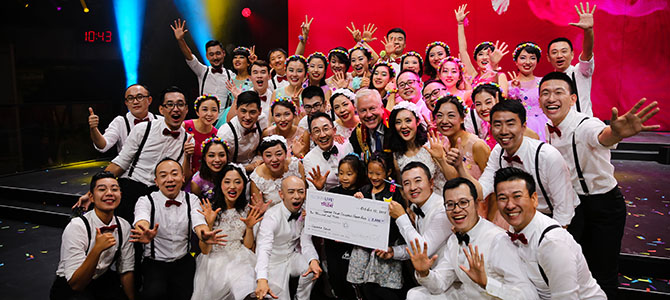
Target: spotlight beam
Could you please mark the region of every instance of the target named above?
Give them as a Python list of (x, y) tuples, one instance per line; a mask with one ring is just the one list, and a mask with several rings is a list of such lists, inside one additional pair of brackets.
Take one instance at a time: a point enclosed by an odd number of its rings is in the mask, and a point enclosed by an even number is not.
[(119, 41), (126, 75), (126, 86), (133, 84), (138, 82), (138, 71), (144, 15), (146, 4), (146, 0), (114, 0), (114, 6), (115, 16), (117, 24)]
[(211, 25), (208, 18), (206, 17), (207, 13), (202, 0), (173, 0), (176, 6), (182, 15), (182, 19), (186, 19), (186, 27), (194, 40), (195, 46), (205, 64), (209, 64), (206, 59), (206, 52), (205, 45), (208, 41), (213, 39)]

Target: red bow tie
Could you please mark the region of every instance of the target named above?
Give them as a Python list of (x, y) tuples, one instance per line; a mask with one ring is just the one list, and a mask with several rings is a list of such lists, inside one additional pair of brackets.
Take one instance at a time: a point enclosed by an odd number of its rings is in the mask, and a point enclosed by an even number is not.
[(176, 139), (177, 138), (179, 137), (180, 133), (180, 131), (178, 130), (172, 131), (166, 128), (163, 131), (163, 135), (170, 136), (171, 136)]
[(260, 99), (265, 102), (266, 100), (267, 102), (267, 96), (263, 95), (264, 96), (260, 96)]
[(277, 82), (280, 83), (285, 80), (287, 80), (287, 76), (285, 75), (283, 76), (277, 76)]
[(139, 120), (141, 119), (135, 119), (134, 121), (134, 125), (138, 125), (137, 124), (142, 122), (146, 122), (150, 121), (148, 117), (144, 119)]
[(169, 207), (173, 205), (176, 205), (178, 208), (182, 203), (175, 200), (167, 200), (165, 204), (165, 207)]
[(556, 126), (556, 127), (549, 124), (547, 124), (548, 130), (550, 134), (554, 133), (559, 137), (561, 137), (562, 133), (560, 129)]
[(520, 164), (523, 164), (520, 158), (516, 155), (515, 155), (511, 157), (509, 156), (504, 156), (503, 159), (509, 164), (516, 162)]
[(522, 233), (513, 233), (509, 231), (507, 231), (507, 233), (511, 240), (513, 242), (517, 240), (524, 244), (525, 245), (527, 245), (528, 242), (524, 234)]
[(395, 59), (395, 63), (400, 64), (401, 64), (402, 60), (402, 57), (398, 57), (396, 58)]
[(223, 67), (221, 66), (217, 66), (219, 67), (212, 67), (212, 73), (217, 73), (222, 74), (223, 72)]
[(99, 229), (101, 233), (112, 232), (119, 226), (117, 225), (112, 225), (108, 226), (104, 226), (99, 228)]

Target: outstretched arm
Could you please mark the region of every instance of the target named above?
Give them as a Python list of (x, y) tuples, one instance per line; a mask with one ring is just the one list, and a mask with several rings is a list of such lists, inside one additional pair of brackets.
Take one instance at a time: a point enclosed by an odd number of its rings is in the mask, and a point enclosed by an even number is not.
[(570, 23), (570, 25), (578, 27), (584, 30), (583, 50), (580, 56), (580, 61), (588, 61), (592, 58), (593, 54), (594, 40), (594, 30), (593, 32), (594, 20), (593, 15), (596, 8), (596, 4), (591, 11), (588, 2), (586, 4), (586, 10), (581, 2), (579, 8), (575, 4), (575, 9), (579, 17), (579, 23)]
[(633, 136), (643, 131), (654, 130), (660, 128), (660, 125), (645, 126), (644, 123), (660, 111), (660, 108), (657, 107), (658, 103), (655, 101), (640, 110), (647, 98), (642, 98), (634, 107), (623, 116), (618, 116), (618, 108), (612, 108), (612, 117), (610, 121), (610, 126), (605, 127), (598, 137), (600, 144), (607, 147), (611, 146), (619, 142), (625, 138)]
[(305, 21), (301, 24), (301, 28), (302, 38), (299, 42), (296, 48), (295, 53), (297, 55), (304, 55), (305, 51), (305, 47), (309, 34), (311, 24), (314, 18), (308, 19), (308, 15), (305, 15)]
[(184, 38), (185, 34), (189, 30), (185, 29), (185, 20), (178, 19), (174, 21), (174, 24), (170, 25), (174, 33), (175, 38), (177, 41), (180, 49), (185, 59), (190, 61), (194, 58), (192, 52), (186, 43)]
[(455, 12), (454, 10), (458, 24), (458, 35), (459, 55), (462, 62), (464, 63), (465, 67), (466, 74), (470, 76), (476, 76), (476, 71), (474, 67), (467, 51), (467, 43), (465, 34), (464, 23), (465, 19), (469, 12), (465, 10), (467, 8), (467, 4), (463, 4)]

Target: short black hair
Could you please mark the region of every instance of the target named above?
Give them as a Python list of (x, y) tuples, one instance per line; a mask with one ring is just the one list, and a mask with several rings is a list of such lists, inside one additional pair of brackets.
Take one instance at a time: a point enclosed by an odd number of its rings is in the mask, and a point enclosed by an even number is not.
[[(349, 51), (345, 48), (340, 46), (335, 48), (334, 48), (329, 52), (328, 57), (329, 62), (332, 68), (332, 57), (335, 56), (339, 61), (345, 65), (342, 71), (346, 73), (349, 70), (351, 63), (350, 59), (347, 53)], [(343, 52), (333, 52), (332, 50), (339, 50)]]
[(207, 50), (208, 48), (217, 46), (221, 47), (222, 50), (225, 55), (225, 49), (223, 45), (220, 41), (216, 40), (209, 40), (205, 45), (205, 49)]
[(259, 94), (255, 91), (251, 90), (249, 91), (245, 91), (239, 94), (237, 98), (237, 106), (238, 108), (243, 105), (252, 104), (256, 104), (257, 107), (260, 111), (261, 107), (261, 100)]
[(129, 89), (134, 86), (139, 86), (145, 89), (149, 94), (150, 95), (151, 95), (150, 91), (147, 86), (139, 83), (135, 83), (130, 85), (125, 89), (124, 93), (125, 95), (125, 92)]
[(92, 176), (91, 178), (89, 190), (92, 193), (94, 190), (96, 185), (99, 180), (107, 178), (111, 178), (117, 180), (116, 176), (112, 173), (108, 171), (100, 171)]
[(169, 157), (166, 157), (162, 159), (156, 164), (154, 171), (154, 176), (156, 176), (158, 166), (159, 166), (163, 163), (167, 161), (171, 161), (177, 163), (179, 166), (183, 175), (183, 166), (178, 161), (174, 159)]
[(272, 139), (270, 140), (262, 140), (257, 150), (258, 154), (262, 156), (263, 152), (269, 148), (278, 145), (280, 145), (282, 149), (286, 152), (287, 152), (287, 147), (283, 142), (278, 139)]
[(406, 32), (402, 29), (398, 27), (390, 29), (387, 33), (386, 35), (387, 39), (391, 33), (401, 33), (406, 40)]
[(451, 190), (457, 188), (462, 185), (464, 184), (468, 186), (471, 195), (474, 201), (475, 200), (479, 197), (478, 196), (477, 190), (474, 184), (474, 183), (467, 179), (462, 177), (456, 177), (458, 178), (451, 179), (446, 182), (443, 188), (442, 196), (444, 197), (444, 193), (448, 190)]
[(358, 155), (354, 153), (350, 153), (340, 160), (338, 164), (338, 173), (340, 167), (344, 164), (348, 164), (356, 173), (356, 182), (354, 183), (354, 187), (357, 191), (364, 186), (368, 182), (368, 178), (365, 164)]
[(499, 112), (503, 112), (505, 111), (514, 113), (518, 116), (522, 124), (526, 122), (526, 110), (523, 104), (519, 100), (513, 99), (504, 100), (499, 102), (492, 107), (490, 113), (490, 122), (492, 122), (494, 113)]
[(423, 94), (424, 91), (428, 85), (434, 83), (438, 83), (446, 88), (446, 87), (443, 82), (439, 79), (431, 79), (425, 82), (424, 81), (423, 87), (421, 93)]
[(165, 95), (168, 93), (179, 93), (185, 96), (184, 92), (178, 87), (176, 86), (170, 86), (162, 91), (161, 94), (161, 104), (164, 104), (165, 102)]
[(528, 44), (525, 46), (521, 47), (518, 51), (514, 51), (513, 56), (513, 61), (517, 61), (518, 58), (522, 51), (526, 51), (527, 53), (535, 55), (537, 60), (539, 61), (541, 57), (541, 51), (538, 47), (534, 47), (529, 44), (536, 45), (538, 45), (536, 43), (528, 41), (520, 43), (517, 46), (517, 48), (525, 44)]
[(478, 53), (484, 50), (489, 49), (492, 51), (495, 51), (495, 47), (493, 43), (489, 42), (482, 42), (484, 43), (480, 43), (475, 49), (473, 55), (473, 60), (475, 61), (478, 59), (476, 58)]
[(562, 37), (558, 37), (549, 42), (547, 49), (548, 53), (550, 51), (551, 47), (554, 43), (563, 42), (569, 43), (568, 44), (569, 46), (571, 51), (573, 51), (573, 46), (571, 42), (568, 38)]
[(502, 97), (503, 92), (497, 84), (491, 83), (483, 83), (485, 84), (480, 84), (476, 86), (472, 92), (471, 96), (473, 103), (476, 96), (477, 95), (483, 92), (485, 92), (489, 94), (495, 98), (497, 92), (498, 97), (496, 100), (500, 103), (503, 99), (503, 95)]
[(516, 180), (523, 180), (525, 181), (529, 196), (536, 192), (536, 186), (535, 181), (532, 175), (521, 169), (513, 167), (506, 167), (496, 171), (494, 177), (494, 190), (497, 195), (498, 187), (498, 183)]
[(281, 100), (279, 101), (273, 101), (271, 104), (270, 111), (273, 116), (274, 112), (274, 108), (278, 106), (280, 106), (284, 107), (288, 109), (294, 114), (296, 114), (296, 108), (292, 100), (279, 99)]
[(321, 102), (325, 104), (325, 95), (322, 88), (317, 86), (308, 86), (302, 91), (301, 95), (302, 99), (311, 98), (318, 96), (321, 98)]
[(572, 94), (576, 94), (576, 88), (573, 81), (572, 80), (568, 75), (562, 72), (550, 72), (542, 78), (539, 84), (538, 88), (541, 92), (541, 87), (543, 83), (549, 80), (559, 80), (563, 81), (567, 83), (569, 87), (569, 92), (572, 96)]
[(251, 70), (253, 66), (257, 66), (262, 67), (267, 69), (269, 75), (271, 68), (268, 62), (264, 60), (257, 60), (255, 61), (249, 65), (249, 69), (248, 70), (249, 74), (251, 74)]
[(267, 57), (268, 55), (268, 61), (270, 60), (270, 56), (275, 52), (280, 52), (285, 55), (283, 56), (288, 56), (287, 53), (287, 51), (282, 48), (274, 48), (269, 51)]
[[(462, 102), (454, 95), (448, 95), (438, 99), (435, 104), (432, 114), (432, 115), (435, 120), (435, 117), (439, 111), (442, 105), (447, 104), (445, 103), (450, 103), (456, 106), (457, 111), (459, 115), (462, 119), (465, 119), (465, 107), (464, 107)], [(460, 128), (465, 131), (465, 126), (462, 122)]]
[(413, 161), (409, 163), (403, 168), (402, 167), (401, 175), (410, 170), (417, 168), (421, 168), (427, 176), (429, 180), (431, 179), (431, 175), (430, 170), (424, 163), (417, 161)]
[(311, 116), (308, 116), (308, 130), (311, 134), (311, 126), (314, 120), (315, 120), (322, 117), (327, 119), (330, 122), (331, 126), (334, 126), (333, 121), (333, 119), (327, 114), (323, 112), (318, 112)]

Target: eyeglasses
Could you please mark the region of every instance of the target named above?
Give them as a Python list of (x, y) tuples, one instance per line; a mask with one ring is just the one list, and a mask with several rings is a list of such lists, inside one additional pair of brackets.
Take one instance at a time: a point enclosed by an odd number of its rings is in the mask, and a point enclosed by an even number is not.
[(303, 107), (306, 112), (311, 112), (314, 108), (314, 110), (318, 110), (322, 107), (322, 103), (318, 102), (320, 103), (316, 103), (313, 105), (303, 105)]
[(313, 129), (312, 132), (313, 134), (320, 135), (323, 131), (323, 133), (327, 133), (331, 131), (334, 128), (332, 127), (329, 126), (325, 127), (321, 128), (323, 129), (317, 128)]
[(398, 87), (399, 89), (403, 89), (410, 86), (419, 80), (409, 80), (405, 82), (402, 82), (398, 83)]
[(160, 105), (170, 110), (174, 108), (176, 106), (179, 110), (183, 109), (186, 105), (187, 104), (183, 101), (179, 101), (175, 103), (173, 102), (167, 102), (167, 103)]
[(127, 102), (131, 102), (129, 103), (136, 102), (134, 101), (140, 102), (146, 98), (148, 99), (150, 96), (148, 95), (138, 94), (134, 96), (133, 95), (129, 95), (125, 98)]
[(470, 201), (469, 199), (461, 199), (457, 202), (453, 201), (448, 201), (445, 203), (445, 207), (447, 211), (451, 211), (455, 209), (456, 205), (457, 206), (462, 209), (468, 208)]
[(432, 100), (432, 99), (437, 97), (441, 91), (446, 91), (446, 88), (438, 88), (429, 93), (423, 95), (424, 99), (428, 100)]

